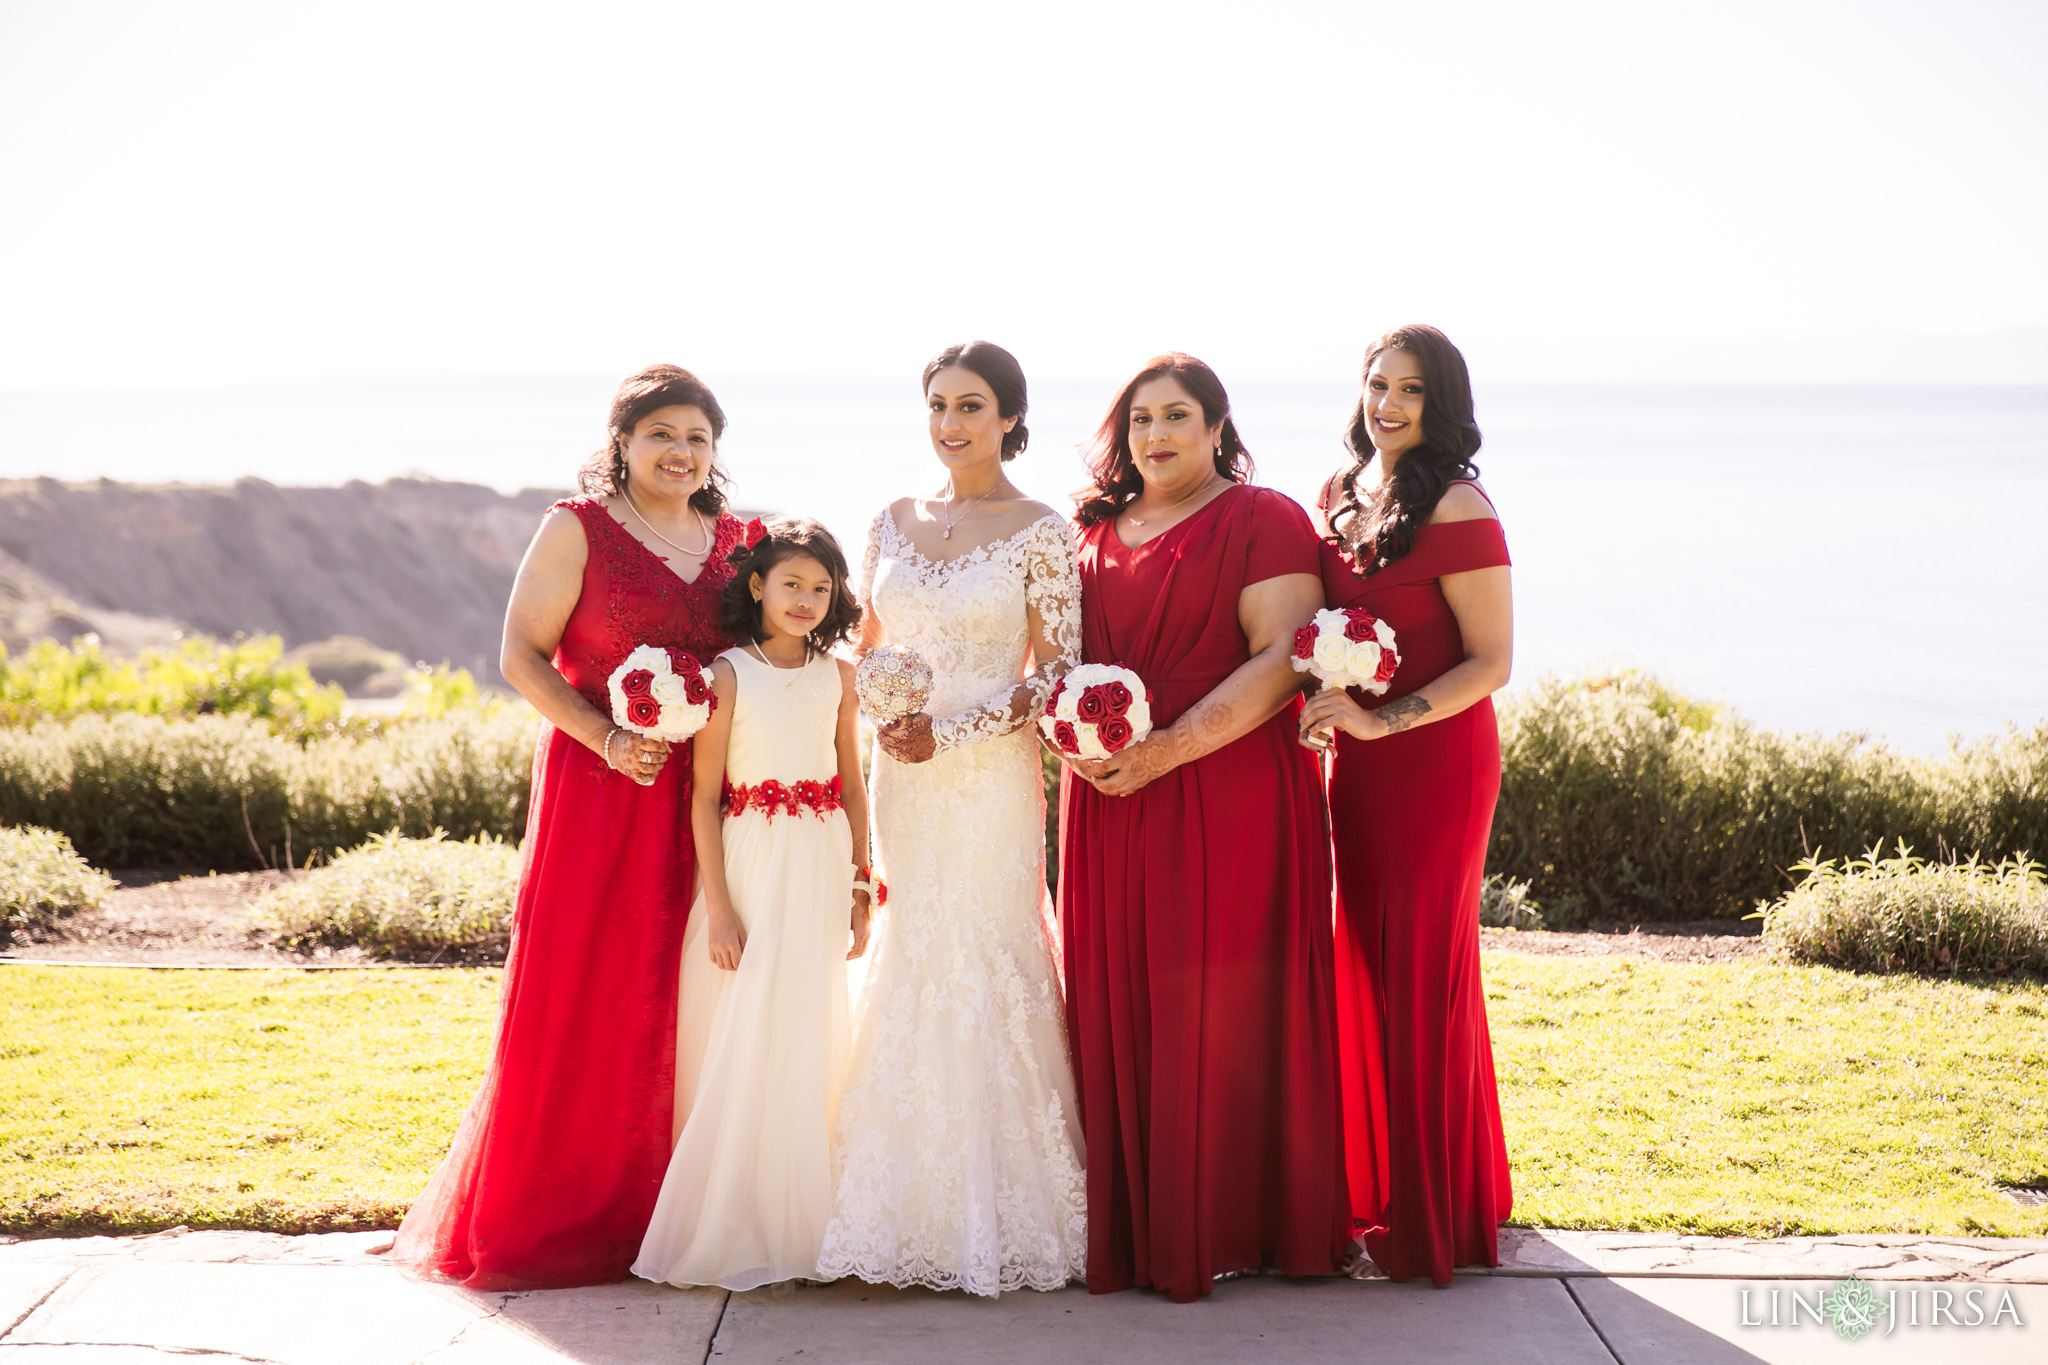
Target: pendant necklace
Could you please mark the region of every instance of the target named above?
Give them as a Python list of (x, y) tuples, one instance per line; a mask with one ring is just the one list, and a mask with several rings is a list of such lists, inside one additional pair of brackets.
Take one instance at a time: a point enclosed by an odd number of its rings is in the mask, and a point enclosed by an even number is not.
[(699, 558), (708, 553), (715, 538), (710, 528), (704, 524), (701, 512), (691, 509), (705, 535), (705, 544), (700, 549), (690, 550), (665, 537), (638, 508), (629, 490), (622, 488), (621, 492), (629, 506), (647, 529), (666, 545), (688, 557)]
[[(965, 519), (965, 511), (955, 517), (947, 518), (942, 509), (941, 518), (943, 524), (942, 539), (949, 539), (955, 526)], [(998, 483), (969, 503), (969, 509), (979, 504), (1003, 484), (999, 478)], [(954, 497), (951, 480), (949, 478), (949, 491), (945, 505), (946, 508), (950, 508)]]
[(1206, 480), (1191, 492), (1159, 512), (1155, 512), (1152, 518), (1140, 519), (1127, 509), (1125, 515), (1133, 526), (1144, 527), (1147, 522), (1176, 509), (1213, 486), (1216, 480), (1213, 475), (1210, 479)]

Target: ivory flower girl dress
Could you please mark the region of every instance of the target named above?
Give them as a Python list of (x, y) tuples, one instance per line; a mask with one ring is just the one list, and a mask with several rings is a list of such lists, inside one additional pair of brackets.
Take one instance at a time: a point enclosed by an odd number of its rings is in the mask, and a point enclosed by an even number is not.
[(729, 896), (747, 935), (737, 972), (721, 971), (708, 957), (709, 915), (700, 892), (684, 933), (678, 1038), (677, 1112), (684, 1122), (633, 1273), (678, 1285), (717, 1285), (736, 1290), (814, 1274), (834, 1195), (832, 1134), (852, 1036), (847, 956), (853, 877), (852, 839), (837, 776), (835, 729), (843, 691), (839, 665), (831, 656), (814, 656), (800, 670), (776, 669), (736, 648), (722, 655), (735, 671), (737, 686), (728, 749), (722, 837)]

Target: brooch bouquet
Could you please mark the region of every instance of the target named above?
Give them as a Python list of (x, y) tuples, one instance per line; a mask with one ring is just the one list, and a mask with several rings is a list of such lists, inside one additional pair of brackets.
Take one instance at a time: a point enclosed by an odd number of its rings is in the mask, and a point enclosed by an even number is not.
[(860, 705), (877, 725), (886, 726), (922, 710), (928, 702), (934, 674), (928, 663), (913, 650), (902, 646), (882, 646), (869, 652), (855, 668), (855, 689)]

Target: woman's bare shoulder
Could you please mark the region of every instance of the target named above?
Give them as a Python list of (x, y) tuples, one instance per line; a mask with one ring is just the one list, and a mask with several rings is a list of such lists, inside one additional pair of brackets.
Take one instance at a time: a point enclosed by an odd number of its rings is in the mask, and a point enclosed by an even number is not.
[(1456, 482), (1449, 487), (1430, 516), (1428, 524), (1443, 524), (1482, 519), (1498, 519), (1498, 514), (1491, 503), (1474, 483)]

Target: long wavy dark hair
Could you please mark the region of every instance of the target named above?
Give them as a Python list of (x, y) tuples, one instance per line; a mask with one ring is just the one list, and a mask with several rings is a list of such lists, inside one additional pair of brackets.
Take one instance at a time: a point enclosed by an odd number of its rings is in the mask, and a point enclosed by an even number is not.
[(1366, 351), (1360, 381), (1383, 351), (1400, 350), (1412, 356), (1421, 372), (1424, 391), (1421, 440), (1400, 457), (1392, 478), (1361, 499), (1357, 481), (1377, 452), (1370, 442), (1363, 391), (1344, 438), (1353, 462), (1341, 475), (1328, 517), (1332, 542), (1349, 552), (1361, 573), (1370, 576), (1413, 551), (1419, 527), (1426, 524), (1452, 481), (1477, 479), (1479, 471), (1472, 458), (1481, 447), (1481, 433), (1476, 423), (1469, 374), (1463, 355), (1440, 330), (1419, 324), (1397, 327), (1377, 339)]
[(623, 452), (625, 440), (645, 415), (671, 405), (694, 405), (704, 412), (713, 429), (713, 460), (703, 486), (690, 497), (690, 506), (715, 519), (727, 505), (724, 488), (728, 477), (716, 457), (716, 445), (726, 426), (726, 417), (709, 388), (694, 374), (678, 366), (661, 364), (648, 367), (624, 380), (613, 400), (608, 421), (609, 444), (588, 457), (579, 470), (578, 485), (584, 493), (599, 497), (624, 495), (627, 483), (627, 469)]
[(928, 395), (932, 380), (943, 369), (957, 365), (970, 371), (990, 387), (1001, 418), (1018, 418), (1015, 426), (1003, 436), (999, 458), (1005, 462), (1012, 460), (1026, 448), (1030, 435), (1023, 419), (1028, 410), (1028, 391), (1021, 365), (1007, 349), (986, 341), (976, 340), (947, 347), (925, 365), (922, 378), (922, 390)]
[(815, 651), (822, 654), (851, 637), (861, 619), (861, 607), (850, 589), (848, 564), (840, 545), (825, 527), (809, 518), (779, 518), (766, 522), (765, 533), (754, 545), (737, 544), (727, 557), (735, 572), (723, 591), (720, 603), (721, 622), (728, 638), (738, 641), (758, 642), (766, 636), (762, 626), (762, 604), (751, 596), (751, 578), (758, 573), (764, 578), (780, 563), (801, 554), (813, 558), (825, 569), (832, 582), (833, 597), (825, 616), (806, 638)]
[(1237, 483), (1250, 482), (1255, 466), (1233, 422), (1227, 393), (1213, 370), (1199, 359), (1176, 351), (1151, 358), (1122, 388), (1091, 442), (1087, 462), (1094, 482), (1077, 495), (1076, 520), (1085, 528), (1113, 518), (1142, 491), (1143, 482), (1129, 443), (1129, 423), (1136, 389), (1156, 378), (1171, 377), (1201, 406), (1205, 428), (1222, 421), (1220, 445), (1214, 459), (1216, 472)]

